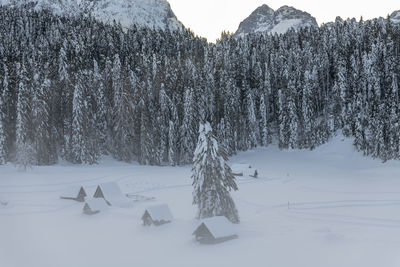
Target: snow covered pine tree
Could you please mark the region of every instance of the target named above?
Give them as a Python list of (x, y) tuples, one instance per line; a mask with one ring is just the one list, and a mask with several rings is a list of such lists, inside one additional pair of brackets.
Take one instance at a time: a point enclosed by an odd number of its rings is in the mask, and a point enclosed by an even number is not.
[(192, 170), (192, 176), (194, 189), (193, 194), (193, 204), (198, 205), (198, 219), (216, 216), (224, 216), (233, 223), (239, 223), (239, 215), (234, 202), (229, 193), (230, 189), (237, 190), (235, 179), (230, 168), (226, 162), (227, 158), (223, 149), (219, 148), (218, 143), (213, 133), (209, 122), (204, 123), (200, 123), (198, 143), (194, 155), (194, 164)]

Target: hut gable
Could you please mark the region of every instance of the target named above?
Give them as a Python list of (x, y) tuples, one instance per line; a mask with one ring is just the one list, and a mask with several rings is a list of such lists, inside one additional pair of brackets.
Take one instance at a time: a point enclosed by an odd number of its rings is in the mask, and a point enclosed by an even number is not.
[(235, 231), (232, 223), (228, 221), (226, 217), (222, 216), (217, 216), (205, 219), (204, 219), (196, 229), (193, 234), (198, 242), (205, 244), (211, 244), (218, 243), (239, 237), (235, 233)]
[(93, 198), (86, 200), (85, 203), (83, 210), (83, 213), (88, 215), (92, 215), (97, 213), (102, 212), (108, 209), (108, 206), (104, 200), (105, 199), (99, 198)]
[(156, 226), (171, 222), (173, 218), (173, 217), (168, 206), (168, 205), (163, 204), (165, 205), (152, 206), (147, 208), (144, 213), (142, 217), (143, 225), (154, 225)]
[(83, 187), (81, 186), (72, 186), (68, 188), (67, 188), (63, 194), (59, 197), (62, 199), (66, 199), (75, 200), (79, 202), (83, 202), (85, 199), (85, 198), (87, 195)]
[(128, 204), (128, 200), (123, 194), (118, 184), (114, 182), (108, 182), (110, 183), (105, 183), (98, 185), (98, 186), (93, 197), (96, 198), (103, 198), (106, 202), (109, 205), (120, 206), (124, 206)]

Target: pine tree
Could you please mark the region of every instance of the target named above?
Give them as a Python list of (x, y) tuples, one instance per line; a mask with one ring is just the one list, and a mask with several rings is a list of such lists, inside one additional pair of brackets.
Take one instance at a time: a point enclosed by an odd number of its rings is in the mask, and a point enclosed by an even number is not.
[(295, 100), (293, 96), (294, 92), (292, 87), (292, 90), (287, 93), (289, 93), (288, 104), (289, 116), (290, 120), (289, 129), (289, 148), (294, 149), (298, 148), (298, 118), (297, 113)]
[[(114, 81), (114, 102), (113, 125), (113, 156), (117, 159), (123, 161), (129, 162), (133, 160), (133, 143), (134, 131), (133, 119), (132, 100), (131, 89), (129, 83), (127, 83), (120, 85), (118, 81)], [(114, 79), (118, 78), (120, 74), (118, 73), (119, 69), (118, 64), (115, 67)], [(119, 59), (116, 63), (119, 64)]]
[(50, 91), (51, 87), (50, 81), (46, 75), (42, 81), (40, 81), (38, 76), (36, 77), (37, 81), (36, 83), (38, 88), (34, 93), (33, 108), (33, 119), (35, 131), (35, 141), (36, 161), (37, 165), (50, 165), (56, 163), (57, 159), (56, 149), (55, 149), (53, 133), (51, 123), (50, 110), (49, 99), (51, 99)]
[[(2, 156), (5, 163), (10, 159), (9, 151), (12, 149), (10, 149), (12, 137), (16, 134), (14, 133), (15, 129), (15, 125), (11, 115), (12, 114), (11, 110), (14, 103), (9, 84), (8, 69), (5, 63), (4, 66), (4, 75), (2, 83), (2, 92), (0, 96), (0, 118), (2, 125), (2, 133), (0, 149), (0, 153)], [(1, 85), (1, 80), (0, 83)]]
[(103, 81), (99, 69), (98, 64), (95, 59), (93, 62), (93, 87), (95, 91), (96, 105), (96, 129), (100, 153), (106, 154), (108, 150), (108, 131), (107, 112), (108, 108), (106, 99), (105, 94), (105, 90)]
[(19, 71), (18, 96), (17, 109), (16, 138), (16, 163), (22, 167), (25, 171), (29, 167), (35, 164), (35, 151), (33, 146), (33, 142), (31, 136), (32, 131), (31, 126), (32, 119), (31, 108), (31, 97), (30, 99), (31, 91), (29, 88), (30, 84), (28, 80), (26, 69), (24, 64), (22, 64), (21, 68), (17, 67)]
[(174, 124), (172, 121), (169, 121), (168, 141), (169, 148), (168, 153), (168, 159), (169, 165), (174, 166), (176, 165), (176, 138)]
[(247, 137), (248, 142), (247, 147), (250, 148), (257, 146), (258, 142), (259, 133), (258, 128), (257, 121), (255, 113), (255, 107), (253, 99), (251, 92), (249, 92), (247, 96), (247, 131), (248, 139)]
[(260, 120), (260, 129), (261, 145), (263, 146), (267, 146), (270, 142), (270, 137), (268, 127), (267, 112), (264, 98), (264, 94), (261, 95), (259, 111), (261, 119)]
[(84, 80), (87, 75), (80, 74), (77, 80), (75, 87), (73, 101), (73, 119), (72, 126), (71, 149), (71, 161), (74, 163), (83, 163), (92, 164), (97, 163), (98, 158), (98, 154), (96, 148), (94, 147), (92, 138), (91, 134), (93, 129), (92, 124), (88, 117), (88, 104), (86, 94), (86, 89), (84, 85)]
[(288, 144), (288, 128), (289, 122), (288, 118), (287, 105), (286, 98), (283, 91), (279, 89), (278, 93), (278, 97), (279, 103), (278, 101), (279, 115), (278, 125), (279, 127), (279, 147), (282, 148), (287, 148)]
[(193, 153), (195, 149), (196, 139), (196, 132), (195, 127), (196, 122), (195, 111), (195, 104), (194, 100), (193, 91), (191, 88), (187, 88), (185, 91), (184, 101), (183, 106), (184, 104), (183, 121), (180, 130), (181, 136), (180, 143), (179, 141), (180, 147), (180, 159), (179, 164), (187, 164), (192, 163), (193, 157)]
[(3, 125), (4, 118), (3, 109), (3, 98), (0, 94), (0, 165), (5, 164), (7, 161), (6, 148), (5, 133)]
[(194, 164), (192, 170), (192, 177), (194, 189), (193, 194), (193, 204), (198, 206), (198, 218), (204, 218), (216, 216), (224, 216), (233, 223), (239, 223), (239, 215), (229, 191), (233, 190), (237, 190), (237, 186), (234, 177), (230, 168), (226, 162), (227, 158), (223, 150), (219, 147), (216, 139), (213, 134), (210, 124), (208, 122), (200, 124), (198, 143), (194, 155)]
[(338, 64), (337, 80), (335, 82), (335, 86), (336, 90), (340, 95), (340, 101), (339, 103), (339, 99), (336, 104), (336, 111), (341, 113), (340, 126), (341, 127), (345, 127), (348, 123), (347, 107), (348, 91), (348, 85), (346, 75), (347, 72), (345, 62), (341, 59)]
[(308, 71), (306, 71), (304, 75), (305, 77), (305, 83), (303, 89), (303, 101), (302, 105), (303, 125), (303, 140), (305, 148), (313, 148), (316, 142), (313, 140), (314, 130), (314, 117), (313, 119), (314, 114), (313, 105), (313, 85), (314, 81), (313, 74)]

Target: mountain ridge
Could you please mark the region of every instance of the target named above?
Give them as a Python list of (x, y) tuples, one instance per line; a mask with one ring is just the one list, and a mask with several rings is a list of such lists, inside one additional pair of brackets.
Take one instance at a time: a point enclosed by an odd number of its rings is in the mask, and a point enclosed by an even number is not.
[(114, 20), (125, 28), (135, 25), (165, 30), (167, 29), (176, 30), (181, 30), (184, 26), (177, 18), (172, 10), (168, 0), (98, 0), (94, 1), (90, 0), (6, 0), (0, 0), (0, 5), (17, 6), (27, 5), (36, 10), (41, 10), (46, 9), (60, 15), (64, 15), (77, 16), (81, 15), (85, 16), (89, 15), (105, 23), (112, 23)]

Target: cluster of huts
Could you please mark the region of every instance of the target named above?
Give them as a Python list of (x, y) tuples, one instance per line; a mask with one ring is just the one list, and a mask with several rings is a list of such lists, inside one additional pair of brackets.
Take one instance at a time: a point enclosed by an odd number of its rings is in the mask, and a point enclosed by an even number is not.
[[(80, 202), (84, 202), (83, 213), (87, 215), (93, 215), (105, 211), (111, 206), (124, 207), (128, 207), (131, 201), (122, 192), (117, 183), (113, 182), (109, 182), (98, 185), (94, 194), (90, 199), (83, 186), (74, 186), (67, 189), (60, 197), (61, 199), (74, 200)], [(238, 237), (235, 233), (233, 225), (223, 216), (217, 216), (202, 220), (193, 233), (193, 234), (198, 242), (204, 244), (213, 244), (237, 238)], [(146, 208), (141, 218), (143, 226), (159, 226), (173, 221), (173, 216), (167, 204), (151, 206)]]

